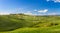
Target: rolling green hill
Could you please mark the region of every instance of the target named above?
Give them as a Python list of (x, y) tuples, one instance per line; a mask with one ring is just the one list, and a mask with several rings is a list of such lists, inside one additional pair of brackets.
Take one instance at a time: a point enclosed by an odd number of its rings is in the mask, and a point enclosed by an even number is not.
[(0, 33), (60, 33), (60, 16), (59, 15), (55, 15), (43, 16), (36, 16), (30, 15), (18, 14), (11, 14), (9, 15), (0, 15)]

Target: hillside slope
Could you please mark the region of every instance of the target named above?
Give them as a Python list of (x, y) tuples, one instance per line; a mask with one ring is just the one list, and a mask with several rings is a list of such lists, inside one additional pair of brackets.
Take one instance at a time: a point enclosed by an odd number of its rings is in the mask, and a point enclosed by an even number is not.
[[(4, 31), (12, 31), (12, 30), (15, 30), (20, 28), (26, 28), (26, 27), (29, 29), (29, 28), (39, 28), (39, 29), (43, 27), (44, 28), (44, 27), (47, 28), (50, 27), (51, 28), (51, 27), (54, 27), (54, 26), (57, 27), (57, 26), (60, 26), (60, 16), (31, 16), (31, 15), (24, 15), (24, 14), (11, 14), (11, 15), (0, 15), (0, 32), (4, 32)], [(21, 29), (21, 30), (23, 30)], [(33, 30), (34, 31), (34, 29)], [(37, 30), (38, 30), (38, 29)], [(18, 31), (18, 30), (17, 30)]]

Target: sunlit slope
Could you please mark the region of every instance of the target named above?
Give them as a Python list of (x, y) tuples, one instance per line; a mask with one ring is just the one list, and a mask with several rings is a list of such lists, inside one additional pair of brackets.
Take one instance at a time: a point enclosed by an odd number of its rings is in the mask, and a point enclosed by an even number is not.
[(13, 14), (9, 15), (1, 15), (0, 18), (0, 30), (1, 32), (4, 31), (2, 32), (7, 31), (11, 31), (21, 28), (27, 28), (25, 27), (30, 28), (39, 28), (39, 29), (43, 27), (47, 28), (45, 27), (47, 27), (60, 26), (60, 16), (34, 16), (30, 15), (18, 14)]
[(60, 26), (56, 26), (52, 27), (48, 27), (38, 28), (22, 28), (11, 31), (4, 32), (0, 32), (1, 33), (60, 33)]

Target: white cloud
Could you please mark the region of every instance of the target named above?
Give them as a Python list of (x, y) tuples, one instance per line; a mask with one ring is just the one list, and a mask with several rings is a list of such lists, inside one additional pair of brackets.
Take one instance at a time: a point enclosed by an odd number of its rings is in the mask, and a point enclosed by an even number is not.
[(28, 12), (24, 12), (23, 14), (30, 15), (38, 15), (35, 13), (30, 12), (32, 11), (26, 11)]
[(40, 15), (57, 15), (59, 13), (53, 13), (55, 12), (51, 13), (47, 13), (47, 14), (45, 13), (41, 14), (37, 14)]
[(33, 15), (32, 12), (28, 11), (23, 13), (23, 14), (29, 15)]
[(48, 13), (48, 15), (57, 15), (57, 13)]
[(48, 1), (60, 2), (60, 0), (45, 0)]
[(52, 0), (55, 2), (60, 2), (60, 0)]
[(11, 13), (4, 12), (0, 12), (0, 15), (9, 15)]
[(32, 13), (23, 13), (27, 15), (32, 15)]
[(40, 15), (47, 15), (45, 14), (37, 14)]
[(37, 12), (44, 13), (48, 12), (48, 9), (43, 9), (45, 10), (40, 10)]
[(49, 1), (51, 0), (47, 0), (45, 1)]
[(38, 10), (35, 9), (34, 11), (36, 12)]

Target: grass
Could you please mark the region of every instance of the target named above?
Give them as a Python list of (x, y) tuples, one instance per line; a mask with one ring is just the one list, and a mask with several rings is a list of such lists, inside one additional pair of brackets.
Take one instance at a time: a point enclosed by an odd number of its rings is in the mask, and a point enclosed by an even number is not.
[(47, 27), (44, 27), (40, 28), (22, 28), (11, 31), (5, 32), (0, 32), (3, 33), (60, 33), (60, 29), (59, 28), (51, 27), (53, 28)]
[(12, 14), (10, 15), (1, 15), (0, 18), (0, 33), (60, 33), (60, 16), (56, 16), (58, 15), (54, 16), (34, 16), (21, 14), (15, 15), (17, 14)]

